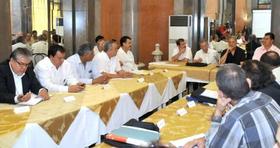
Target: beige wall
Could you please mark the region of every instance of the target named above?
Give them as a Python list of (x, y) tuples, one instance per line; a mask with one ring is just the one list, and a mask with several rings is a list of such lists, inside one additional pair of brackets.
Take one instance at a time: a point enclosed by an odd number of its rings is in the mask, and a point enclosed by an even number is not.
[(247, 11), (248, 13), (247, 8), (247, 4), (246, 0), (236, 0), (236, 10), (235, 14), (236, 12), (235, 16), (236, 14), (235, 20), (236, 18), (235, 27), (236, 32), (242, 31), (242, 30), (245, 24), (246, 26), (247, 24), (248, 16)]
[(206, 0), (205, 11), (205, 16), (207, 16), (212, 19), (218, 19), (219, 4), (219, 0)]

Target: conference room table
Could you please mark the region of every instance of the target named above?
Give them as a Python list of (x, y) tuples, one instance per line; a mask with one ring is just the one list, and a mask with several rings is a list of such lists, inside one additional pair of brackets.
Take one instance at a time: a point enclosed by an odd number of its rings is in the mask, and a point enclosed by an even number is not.
[[(139, 71), (131, 78), (125, 78), (111, 79), (108, 84), (102, 85), (87, 85), (84, 91), (77, 93), (50, 93), (51, 97), (50, 100), (44, 101), (34, 106), (31, 106), (29, 112), (19, 114), (15, 114), (14, 111), (22, 106), (16, 105), (0, 104), (0, 147), (40, 148), (59, 147), (85, 147), (100, 141), (100, 135), (104, 135), (114, 129), (118, 128), (132, 118), (136, 119), (166, 103), (168, 100), (181, 93), (186, 89), (186, 73), (181, 71), (155, 69), (147, 71)], [(70, 101), (65, 101), (70, 99)]]
[[(160, 130), (160, 144), (161, 144), (167, 147), (175, 147), (170, 142), (180, 139), (190, 137), (197, 135), (206, 133), (210, 127), (211, 123), (211, 117), (213, 113), (215, 108), (206, 104), (196, 103), (196, 106), (192, 107), (191, 108), (187, 106), (187, 101), (186, 96), (176, 101), (164, 108), (154, 113), (143, 121), (147, 122), (151, 122), (155, 124), (164, 119), (165, 124)], [(203, 87), (209, 90), (215, 91), (218, 89), (215, 82), (211, 82)], [(177, 110), (181, 109), (183, 108), (188, 112), (182, 116), (177, 115)], [(96, 146), (98, 147), (103, 148), (111, 147), (103, 142), (102, 144)]]
[(153, 62), (149, 63), (149, 69), (164, 69), (181, 71), (185, 71), (187, 75), (187, 81), (190, 82), (204, 83), (208, 83), (215, 80), (216, 73), (218, 68), (217, 65), (218, 64), (210, 64), (206, 66), (202, 67), (188, 66), (186, 66), (186, 62), (175, 62), (167, 61), (163, 61), (161, 62)]

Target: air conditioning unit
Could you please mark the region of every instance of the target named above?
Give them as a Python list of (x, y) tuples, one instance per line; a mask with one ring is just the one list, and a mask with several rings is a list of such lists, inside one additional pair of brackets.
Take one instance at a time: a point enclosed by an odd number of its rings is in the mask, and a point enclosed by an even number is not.
[(169, 17), (169, 60), (171, 60), (172, 55), (173, 51), (176, 47), (176, 40), (180, 38), (181, 38), (185, 39), (189, 47), (192, 47), (192, 16), (190, 15), (172, 15), (170, 16)]
[(64, 24), (63, 26), (63, 18), (56, 18), (56, 33), (57, 35), (64, 36), (64, 33), (63, 30), (64, 32), (63, 28)]

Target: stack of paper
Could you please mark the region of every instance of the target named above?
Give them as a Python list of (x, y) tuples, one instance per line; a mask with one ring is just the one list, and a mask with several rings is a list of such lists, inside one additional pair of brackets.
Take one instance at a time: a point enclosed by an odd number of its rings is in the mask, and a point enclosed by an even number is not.
[(37, 104), (43, 100), (41, 97), (34, 94), (32, 94), (30, 99), (28, 101), (24, 102), (17, 103), (20, 105), (25, 105), (32, 106)]

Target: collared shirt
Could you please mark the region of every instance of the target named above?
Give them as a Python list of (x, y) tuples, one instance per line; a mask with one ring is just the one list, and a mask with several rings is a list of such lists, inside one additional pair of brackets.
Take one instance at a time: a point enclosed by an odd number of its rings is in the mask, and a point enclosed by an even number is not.
[(219, 59), (219, 55), (218, 55), (217, 51), (214, 50), (209, 48), (206, 54), (201, 48), (200, 50), (196, 52), (194, 59), (196, 60), (200, 58), (202, 59), (202, 63), (213, 64), (217, 64)]
[(276, 68), (275, 68), (272, 70), (273, 74), (275, 77), (276, 81), (280, 84), (280, 66)]
[(213, 45), (213, 49), (214, 49), (219, 53), (220, 53), (224, 50), (228, 48), (228, 43), (223, 40), (222, 40), (218, 42)]
[(95, 59), (96, 65), (97, 70), (101, 73), (104, 72), (114, 74), (119, 71), (121, 71), (121, 68), (120, 63), (116, 56), (114, 57), (109, 58), (107, 54), (104, 52), (102, 53), (101, 53), (97, 55), (96, 55)]
[(277, 52), (280, 56), (280, 49), (278, 48), (274, 45), (272, 45), (269, 49), (265, 49), (264, 46), (258, 47), (255, 51), (252, 59), (254, 60), (258, 60), (259, 61), (262, 55), (268, 51), (273, 51)]
[(275, 136), (277, 129), (278, 125), (277, 124), (280, 120), (280, 108), (278, 104), (270, 97), (260, 92), (251, 91), (244, 97), (233, 107), (223, 116), (221, 120), (212, 120), (211, 127), (208, 132), (206, 136), (206, 147), (252, 147), (250, 148), (259, 147), (273, 147), (275, 140)]
[(32, 47), (32, 52), (35, 53), (43, 53), (47, 55), (48, 55), (48, 43), (45, 41), (39, 41), (37, 42), (32, 44), (31, 49)]
[[(228, 54), (225, 62), (226, 63), (234, 63), (238, 65), (240, 65), (240, 62), (245, 61), (245, 54), (244, 50), (238, 47), (237, 46), (234, 54), (233, 56), (230, 51)], [(221, 53), (221, 57), (226, 53), (227, 49), (225, 50)]]
[(92, 61), (86, 62), (84, 65), (82, 62), (79, 55), (77, 54), (73, 54), (75, 55), (69, 56), (67, 60), (71, 65), (72, 66), (75, 78), (79, 80), (79, 82), (81, 82), (87, 84), (92, 84), (92, 79), (94, 79), (100, 76), (100, 73), (98, 73), (95, 67), (95, 63), (94, 65)]
[[(186, 48), (186, 49), (184, 53), (179, 56), (177, 60), (184, 60), (185, 58), (191, 61), (193, 57), (192, 58), (192, 53), (191, 48), (187, 47)], [(179, 49), (177, 46), (173, 51), (172, 57), (179, 53)]]
[(24, 72), (21, 76), (20, 74), (20, 76), (15, 73), (14, 72), (11, 66), (10, 65), (9, 63), (10, 68), (13, 75), (15, 86), (15, 95), (14, 99), (15, 103), (18, 103), (19, 102), (17, 98), (18, 98), (19, 95), (23, 95), (23, 91), (22, 78), (25, 74)]
[(126, 53), (122, 48), (123, 47), (120, 47), (117, 53), (117, 55), (116, 55), (119, 60), (122, 64), (121, 69), (122, 67), (122, 70), (130, 72), (133, 71), (137, 70), (137, 65), (135, 63), (133, 54), (129, 49)]
[(73, 70), (70, 64), (67, 60), (64, 60), (63, 64), (57, 69), (52, 63), (48, 57), (46, 57), (38, 63), (35, 67), (34, 71), (35, 71), (36, 76), (40, 82), (42, 86), (43, 86), (49, 90), (51, 92), (67, 92), (68, 90), (68, 85), (72, 85), (78, 83), (78, 80), (75, 78)]
[(93, 51), (94, 51), (94, 55), (96, 55), (101, 52), (99, 51), (97, 46), (94, 46)]
[(26, 44), (24, 44), (20, 42), (18, 43), (17, 43), (13, 45), (12, 46), (12, 51), (13, 51), (18, 48), (28, 48), (29, 49)]

